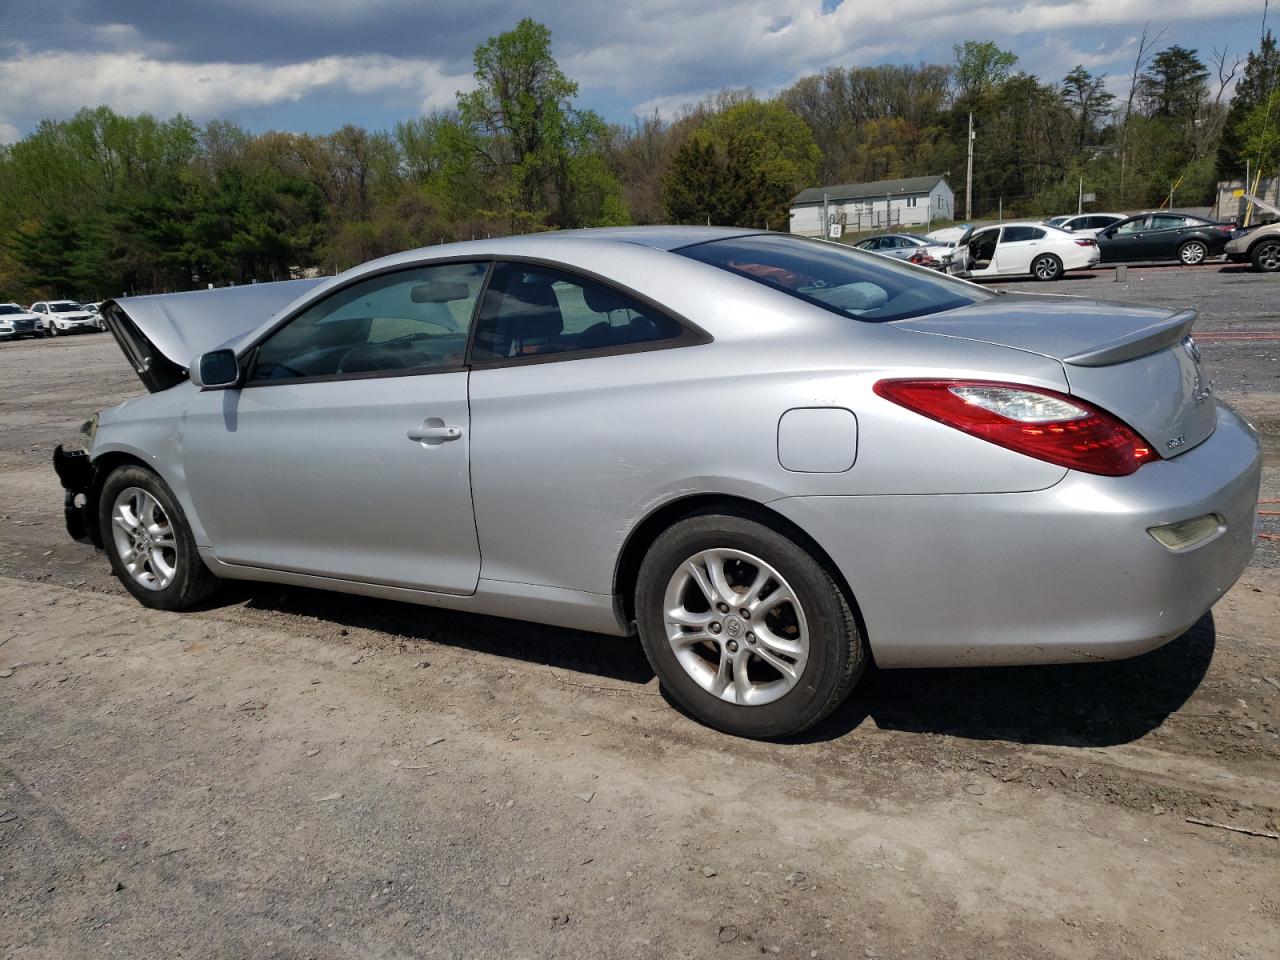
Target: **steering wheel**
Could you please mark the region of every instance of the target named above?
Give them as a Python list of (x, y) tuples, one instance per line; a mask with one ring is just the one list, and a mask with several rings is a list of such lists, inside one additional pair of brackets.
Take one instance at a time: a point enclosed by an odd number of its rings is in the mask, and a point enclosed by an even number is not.
[(398, 357), (378, 344), (367, 344), (352, 349), (344, 355), (338, 365), (336, 372), (340, 374), (401, 369), (406, 368), (406, 364)]

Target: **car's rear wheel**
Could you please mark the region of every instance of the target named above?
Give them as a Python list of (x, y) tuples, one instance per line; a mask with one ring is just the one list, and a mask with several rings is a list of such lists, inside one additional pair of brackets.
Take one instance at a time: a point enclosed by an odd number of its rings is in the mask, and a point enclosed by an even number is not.
[(1063, 264), (1059, 258), (1051, 254), (1043, 254), (1035, 259), (1032, 264), (1032, 273), (1038, 280), (1047, 281), (1053, 281), (1059, 279), (1063, 272)]
[(1255, 269), (1262, 272), (1275, 272), (1280, 271), (1280, 239), (1267, 239), (1255, 246), (1250, 257)]
[(219, 582), (201, 560), (184, 514), (169, 488), (156, 474), (142, 467), (131, 465), (114, 470), (104, 483), (99, 500), (99, 520), (102, 538), (114, 573), (129, 592), (145, 606), (167, 610), (185, 610), (198, 604), (210, 596)]
[(713, 727), (740, 736), (766, 738), (794, 735), (816, 724), (844, 700), (865, 668), (868, 655), (848, 599), (824, 566), (795, 541), (746, 515), (704, 514), (681, 520), (659, 536), (646, 554), (639, 573), (636, 601), (637, 618), (644, 651), (666, 690), (693, 716)]
[(1208, 248), (1202, 241), (1192, 240), (1183, 244), (1178, 251), (1178, 258), (1183, 265), (1193, 266), (1203, 263), (1208, 255)]

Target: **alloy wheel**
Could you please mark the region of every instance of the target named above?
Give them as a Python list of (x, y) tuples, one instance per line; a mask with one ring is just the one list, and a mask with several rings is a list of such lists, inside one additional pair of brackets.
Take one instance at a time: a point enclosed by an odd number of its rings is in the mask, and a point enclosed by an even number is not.
[(1183, 263), (1187, 265), (1197, 265), (1203, 261), (1207, 254), (1207, 250), (1204, 245), (1198, 242), (1190, 242), (1183, 246), (1180, 252), (1180, 258)]
[(163, 507), (153, 495), (139, 487), (127, 487), (119, 493), (114, 502), (111, 513), (113, 541), (121, 562), (134, 581), (149, 590), (162, 591), (172, 583), (177, 571), (177, 543), (173, 526)]
[(1255, 262), (1260, 270), (1267, 272), (1275, 272), (1280, 270), (1280, 242), (1268, 242), (1259, 247), (1255, 255)]
[(1034, 266), (1036, 277), (1041, 280), (1052, 280), (1056, 278), (1058, 271), (1057, 264), (1051, 259), (1046, 256), (1037, 260)]
[(804, 612), (796, 593), (777, 570), (759, 558), (739, 550), (720, 548), (701, 551), (681, 564), (670, 578), (664, 597), (663, 615), (668, 641), (681, 667), (703, 690), (727, 702), (745, 706), (758, 706), (774, 702), (789, 692), (803, 674), (809, 651), (809, 632)]

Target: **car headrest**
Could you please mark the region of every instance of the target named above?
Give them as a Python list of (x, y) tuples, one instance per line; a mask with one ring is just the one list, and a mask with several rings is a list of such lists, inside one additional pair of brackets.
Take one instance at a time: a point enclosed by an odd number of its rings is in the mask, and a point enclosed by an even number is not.
[(432, 303), (443, 304), (449, 302), (469, 299), (471, 292), (467, 284), (461, 282), (439, 281), (429, 281), (414, 286), (411, 291), (411, 300), (415, 303)]
[(627, 309), (627, 304), (616, 294), (607, 288), (594, 284), (582, 286), (583, 299), (587, 307), (596, 313), (608, 313), (618, 310)]
[(557, 336), (563, 331), (563, 319), (558, 300), (550, 282), (543, 280), (523, 280), (510, 284), (503, 297), (503, 311), (513, 322), (512, 332), (515, 337), (524, 340)]

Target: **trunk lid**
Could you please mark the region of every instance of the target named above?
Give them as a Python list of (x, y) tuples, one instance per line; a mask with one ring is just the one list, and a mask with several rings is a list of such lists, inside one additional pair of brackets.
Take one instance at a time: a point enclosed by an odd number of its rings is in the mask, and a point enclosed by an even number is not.
[(259, 327), (304, 294), (329, 278), (315, 278), (159, 295), (132, 297), (106, 301), (100, 309), (103, 320), (148, 391), (156, 392), (173, 386), (188, 378), (188, 366), (195, 357)]
[(1216, 406), (1209, 381), (1201, 367), (1199, 351), (1190, 334), (1197, 315), (1195, 310), (1176, 311), (1165, 308), (1046, 295), (1010, 294), (954, 311), (894, 323), (894, 327), (918, 333), (997, 344), (1061, 361), (1072, 393), (1116, 415), (1136, 430), (1166, 459), (1191, 449), (1212, 435), (1216, 422)]

